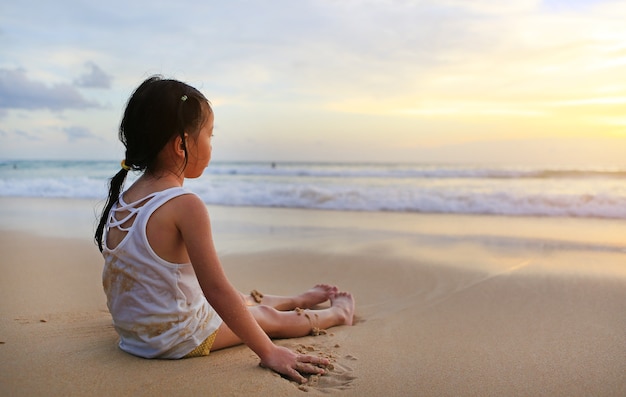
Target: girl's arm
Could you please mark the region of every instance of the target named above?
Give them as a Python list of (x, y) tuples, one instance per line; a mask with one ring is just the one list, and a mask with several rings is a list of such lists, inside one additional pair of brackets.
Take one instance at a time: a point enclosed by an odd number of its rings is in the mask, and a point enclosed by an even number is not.
[(180, 210), (176, 211), (177, 217), (176, 222), (180, 232), (201, 287), (207, 299), (220, 316), (237, 336), (260, 357), (262, 365), (301, 383), (307, 380), (295, 370), (298, 362), (310, 362), (321, 359), (305, 356), (298, 359), (298, 355), (286, 348), (276, 346), (261, 328), (247, 308), (239, 292), (231, 285), (222, 268), (213, 243), (208, 212), (203, 202), (196, 195), (185, 195), (180, 197), (178, 201)]

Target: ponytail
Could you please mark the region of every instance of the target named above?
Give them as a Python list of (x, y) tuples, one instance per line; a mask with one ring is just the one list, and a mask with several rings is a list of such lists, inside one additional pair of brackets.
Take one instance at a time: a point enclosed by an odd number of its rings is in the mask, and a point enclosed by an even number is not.
[(95, 241), (101, 253), (102, 252), (104, 243), (103, 240), (104, 228), (110, 213), (112, 207), (118, 199), (125, 181), (128, 171), (127, 167), (123, 167), (119, 172), (110, 179), (109, 186), (109, 192), (107, 201), (103, 210), (101, 216), (95, 235)]

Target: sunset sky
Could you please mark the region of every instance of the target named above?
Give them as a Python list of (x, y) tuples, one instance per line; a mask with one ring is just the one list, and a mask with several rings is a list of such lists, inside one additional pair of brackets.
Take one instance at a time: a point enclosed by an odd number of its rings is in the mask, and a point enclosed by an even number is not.
[(212, 102), (216, 117), (214, 156), (215, 160), (312, 161), (376, 161), (578, 164), (594, 166), (626, 166), (626, 6), (625, 0), (381, 0), (119, 1), (98, 2), (23, 0), (0, 3), (0, 159), (122, 159), (123, 151), (117, 140), (117, 129), (127, 97), (143, 79), (153, 74), (180, 79), (200, 89)]

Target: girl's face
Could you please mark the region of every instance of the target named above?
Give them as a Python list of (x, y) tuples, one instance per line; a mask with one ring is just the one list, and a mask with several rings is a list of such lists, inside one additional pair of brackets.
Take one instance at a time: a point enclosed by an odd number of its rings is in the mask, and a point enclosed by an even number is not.
[(202, 175), (203, 171), (208, 165), (211, 159), (212, 146), (211, 145), (211, 139), (213, 135), (214, 117), (212, 110), (207, 119), (201, 128), (196, 138), (191, 137), (191, 138), (187, 140), (189, 160), (184, 172), (186, 178), (196, 178)]

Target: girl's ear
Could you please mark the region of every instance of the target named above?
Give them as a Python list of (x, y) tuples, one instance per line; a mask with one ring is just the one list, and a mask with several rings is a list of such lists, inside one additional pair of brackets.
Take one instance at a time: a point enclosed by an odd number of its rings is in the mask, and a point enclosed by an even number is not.
[(183, 138), (180, 136), (176, 136), (173, 140), (171, 144), (173, 145), (173, 149), (176, 154), (182, 158), (186, 157), (185, 156), (185, 151), (186, 143), (188, 140), (188, 134), (186, 133), (184, 134), (185, 138), (185, 140), (183, 143)]

